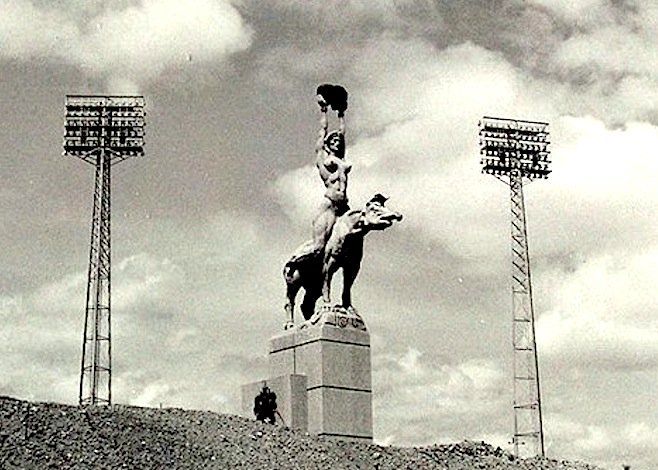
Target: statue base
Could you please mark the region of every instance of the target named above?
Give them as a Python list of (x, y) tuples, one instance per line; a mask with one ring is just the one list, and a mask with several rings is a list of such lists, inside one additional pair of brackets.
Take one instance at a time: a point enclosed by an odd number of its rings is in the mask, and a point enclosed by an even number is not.
[[(322, 306), (318, 309), (311, 319), (301, 323), (270, 339), (269, 356), (269, 376), (275, 378), (267, 380), (267, 384), (277, 395), (277, 403), (284, 421), (292, 423), (291, 427), (302, 429), (317, 435), (335, 439), (364, 442), (372, 442), (372, 408), (370, 338), (364, 322), (356, 312), (337, 307)], [(260, 381), (243, 387), (243, 413), (253, 418), (253, 400), (264, 383)], [(304, 427), (301, 418), (305, 413), (307, 420)], [(300, 390), (305, 379), (305, 394)], [(286, 385), (294, 382), (296, 388)], [(298, 417), (296, 423), (292, 416)]]
[(369, 334), (361, 317), (340, 307), (327, 307), (323, 306), (308, 320), (271, 339), (269, 356), (270, 376), (274, 377), (289, 374), (306, 376), (307, 386), (308, 431), (317, 435), (346, 440), (372, 442), (372, 407), (370, 341)]

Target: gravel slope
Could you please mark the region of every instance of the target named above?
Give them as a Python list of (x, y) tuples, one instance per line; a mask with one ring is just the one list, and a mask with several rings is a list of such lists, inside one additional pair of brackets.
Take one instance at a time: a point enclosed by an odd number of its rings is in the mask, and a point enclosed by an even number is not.
[(517, 460), (499, 449), (486, 444), (469, 442), (429, 447), (400, 448), (332, 441), (234, 416), (202, 411), (190, 411), (178, 409), (158, 409), (118, 406), (111, 408), (83, 409), (71, 406), (48, 403), (32, 403), (0, 396), (0, 469), (132, 468), (181, 468), (316, 469), (491, 469), (596, 469), (591, 465), (547, 460)]

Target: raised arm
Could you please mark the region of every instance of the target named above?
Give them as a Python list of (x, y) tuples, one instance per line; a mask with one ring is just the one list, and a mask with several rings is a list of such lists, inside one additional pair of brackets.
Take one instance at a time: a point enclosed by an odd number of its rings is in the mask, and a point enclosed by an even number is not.
[(339, 123), (339, 127), (338, 131), (345, 136), (345, 112), (348, 107), (348, 94), (346, 90), (342, 86), (336, 85), (334, 87), (333, 99), (331, 103), (332, 108), (337, 112)]
[(323, 102), (321, 103), (319, 98), (321, 110), (320, 125), (320, 129), (318, 133), (318, 139), (316, 143), (316, 153), (321, 151), (324, 145), (324, 141), (327, 135), (328, 126), (327, 111), (327, 105)]

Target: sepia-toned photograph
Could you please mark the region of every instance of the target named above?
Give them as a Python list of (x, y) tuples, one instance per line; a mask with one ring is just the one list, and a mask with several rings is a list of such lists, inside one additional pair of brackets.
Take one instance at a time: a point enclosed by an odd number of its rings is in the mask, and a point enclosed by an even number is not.
[(653, 0), (0, 0), (0, 469), (364, 469), (655, 470), (658, 466), (658, 2)]

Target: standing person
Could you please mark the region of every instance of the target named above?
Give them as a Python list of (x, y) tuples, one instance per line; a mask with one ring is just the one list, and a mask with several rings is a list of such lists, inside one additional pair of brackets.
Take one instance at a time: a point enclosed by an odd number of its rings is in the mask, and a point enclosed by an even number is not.
[(272, 424), (276, 423), (275, 415), (277, 411), (276, 395), (265, 383), (259, 394), (255, 397), (253, 410), (257, 420), (267, 423)]

